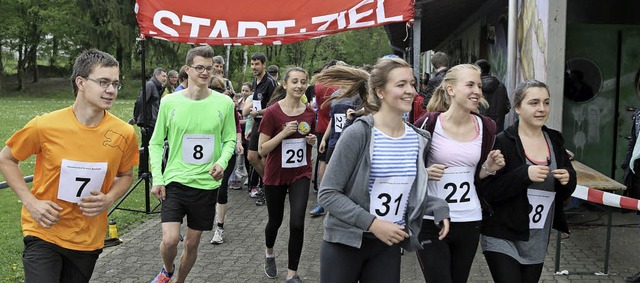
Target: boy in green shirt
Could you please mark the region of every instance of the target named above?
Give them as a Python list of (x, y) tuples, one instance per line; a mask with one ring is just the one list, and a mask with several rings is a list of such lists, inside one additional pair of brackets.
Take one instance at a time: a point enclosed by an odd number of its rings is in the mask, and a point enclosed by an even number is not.
[[(166, 96), (161, 102), (155, 129), (149, 144), (151, 173), (153, 177), (152, 195), (162, 202), (161, 217), (163, 234), (160, 250), (164, 265), (161, 271), (152, 282), (164, 283), (170, 281), (175, 271), (173, 262), (177, 254), (177, 246), (180, 239), (180, 227), (183, 219), (186, 214), (188, 227), (184, 240), (183, 250), (175, 282), (183, 282), (196, 261), (199, 242), (203, 231), (212, 231), (217, 197), (217, 190), (228, 162), (234, 151), (236, 140), (236, 128), (234, 118), (234, 103), (229, 97), (217, 94), (207, 87), (213, 72), (213, 49), (209, 46), (202, 46), (189, 50), (186, 59), (186, 70), (189, 82), (186, 89)], [(165, 172), (161, 168), (164, 139), (167, 139), (170, 150)]]

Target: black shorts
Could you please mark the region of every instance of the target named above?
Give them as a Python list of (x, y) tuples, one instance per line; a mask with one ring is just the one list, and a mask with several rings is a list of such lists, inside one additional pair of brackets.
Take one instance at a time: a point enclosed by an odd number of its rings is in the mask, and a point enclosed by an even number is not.
[(249, 143), (248, 150), (253, 151), (258, 151), (258, 147), (259, 135), (260, 135), (259, 131), (259, 127), (261, 119), (254, 119), (251, 132)]
[(166, 190), (166, 199), (162, 201), (161, 216), (161, 222), (177, 222), (182, 223), (185, 215), (187, 216), (187, 226), (193, 230), (204, 231), (212, 230), (214, 220), (218, 189), (207, 190), (192, 188), (176, 182), (172, 182), (165, 186)]
[(60, 282), (81, 283), (85, 283), (90, 281), (96, 262), (102, 249), (91, 251), (80, 251), (67, 249), (46, 241), (34, 236), (25, 236), (23, 240), (25, 245), (22, 258), (25, 275), (25, 283), (33, 282), (56, 283)]
[[(319, 152), (319, 146), (317, 146), (317, 161), (321, 161), (326, 162), (329, 160), (326, 160), (326, 150), (322, 153)], [(323, 135), (325, 134), (316, 132), (315, 134), (317, 138), (317, 141), (321, 141), (323, 137)], [(319, 142), (318, 143), (319, 145)]]
[(328, 163), (335, 149), (335, 147), (329, 147), (325, 149), (325, 162)]

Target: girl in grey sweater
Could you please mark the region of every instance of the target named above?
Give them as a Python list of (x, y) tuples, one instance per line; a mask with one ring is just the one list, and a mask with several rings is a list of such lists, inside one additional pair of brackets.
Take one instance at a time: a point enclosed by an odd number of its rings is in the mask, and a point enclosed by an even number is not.
[(324, 240), (321, 250), (321, 282), (399, 282), (401, 247), (411, 251), (422, 248), (417, 238), (421, 226), (423, 214), (433, 215), (436, 223), (442, 224), (440, 234), (444, 239), (448, 231), (448, 207), (444, 200), (427, 195), (427, 175), (425, 159), (430, 137), (429, 133), (402, 122), (402, 114), (410, 111), (416, 93), (411, 66), (401, 59), (389, 58), (378, 60), (370, 75), (364, 71), (348, 67), (339, 66), (328, 69), (314, 77), (314, 81), (342, 87), (344, 93), (335, 99), (359, 95), (368, 113), (375, 113), (360, 118), (344, 131), (336, 146), (318, 193), (318, 201), (328, 212), (324, 221)]

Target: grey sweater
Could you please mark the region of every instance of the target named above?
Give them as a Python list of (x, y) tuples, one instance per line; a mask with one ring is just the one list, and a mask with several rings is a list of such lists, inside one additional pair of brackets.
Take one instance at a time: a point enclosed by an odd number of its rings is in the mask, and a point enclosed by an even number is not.
[[(324, 220), (324, 240), (333, 243), (339, 243), (353, 247), (360, 248), (363, 235), (368, 229), (376, 217), (369, 213), (369, 207), (370, 193), (368, 188), (371, 165), (372, 136), (374, 120), (372, 114), (357, 119), (351, 126), (344, 130), (327, 167), (318, 194), (318, 201), (328, 212)], [(419, 242), (418, 237), (422, 222), (422, 215), (433, 215), (437, 224), (449, 216), (449, 208), (445, 201), (439, 198), (427, 195), (427, 174), (425, 160), (425, 155), (428, 151), (430, 136), (428, 132), (408, 124), (419, 136), (419, 156), (417, 160), (417, 169), (416, 177), (410, 192), (410, 197), (405, 217), (405, 231), (411, 236), (401, 244), (407, 251), (414, 251), (422, 248)]]

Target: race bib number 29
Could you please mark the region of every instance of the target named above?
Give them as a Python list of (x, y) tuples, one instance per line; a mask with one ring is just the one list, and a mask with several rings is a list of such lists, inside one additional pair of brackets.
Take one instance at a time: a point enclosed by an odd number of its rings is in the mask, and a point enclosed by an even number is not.
[(306, 154), (306, 142), (305, 138), (296, 138), (294, 139), (286, 139), (282, 141), (282, 153), (281, 160), (282, 168), (295, 168), (307, 165)]
[(92, 191), (100, 191), (102, 187), (107, 171), (107, 162), (87, 162), (75, 161), (63, 159), (61, 165), (60, 177), (58, 191), (58, 199), (73, 203), (79, 202), (81, 197), (90, 196)]

